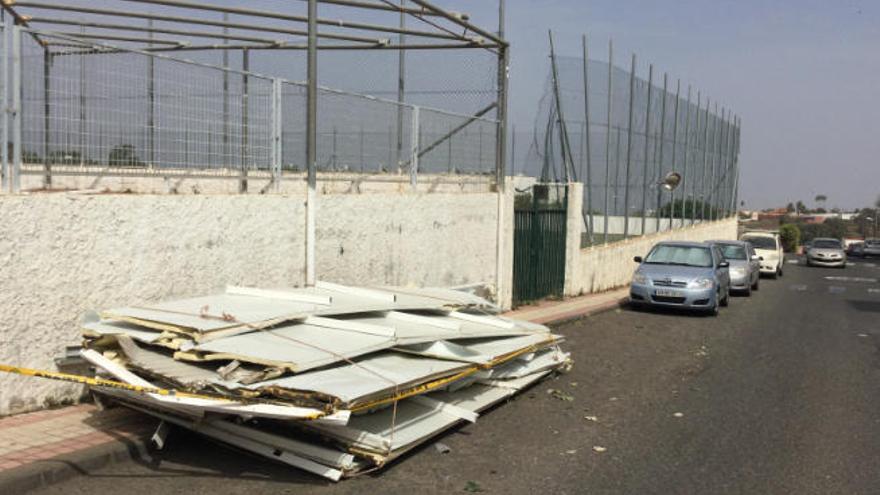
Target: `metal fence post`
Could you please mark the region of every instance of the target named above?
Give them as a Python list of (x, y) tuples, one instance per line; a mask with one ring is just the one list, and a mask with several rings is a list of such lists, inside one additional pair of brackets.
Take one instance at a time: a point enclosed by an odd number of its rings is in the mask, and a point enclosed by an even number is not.
[(13, 59), (12, 86), (13, 97), (12, 116), (12, 134), (13, 149), (12, 170), (10, 175), (11, 181), (11, 192), (20, 193), (21, 185), (22, 145), (22, 118), (21, 114), (22, 102), (22, 90), (21, 79), (22, 75), (21, 66), (22, 62), (21, 43), (21, 28), (15, 24), (12, 30), (12, 55)]
[[(496, 151), (495, 176), (498, 190), (503, 192), (505, 188), (507, 159), (506, 158), (507, 149), (506, 142), (508, 119), (508, 76), (509, 50), (507, 46), (503, 45), (498, 47), (497, 68), (497, 85), (498, 91), (497, 98)], [(505, 30), (505, 0), (499, 0), (499, 27), (498, 36), (503, 39)]]
[(248, 182), (247, 178), (248, 172), (248, 143), (249, 131), (248, 127), (249, 107), (249, 96), (248, 92), (249, 80), (248, 74), (249, 68), (249, 50), (245, 48), (242, 52), (242, 98), (241, 121), (240, 168), (239, 193), (246, 193), (248, 189)]
[(272, 160), (271, 169), (273, 188), (275, 192), (280, 192), (281, 184), (282, 141), (282, 90), (281, 79), (275, 78), (273, 82), (272, 107), (272, 151), (271, 156)]
[(317, 201), (316, 180), (317, 138), (317, 54), (317, 0), (308, 0), (308, 39), (307, 62), (307, 98), (306, 121), (306, 154), (307, 176), (306, 229), (305, 285), (314, 287), (316, 280), (316, 217)]
[(646, 235), (647, 202), (648, 180), (648, 173), (649, 161), (648, 161), (650, 142), (650, 126), (651, 108), (653, 88), (653, 64), (649, 64), (649, 73), (647, 93), (647, 101), (645, 123), (645, 136), (643, 176), (642, 201), (642, 212), (641, 235)]
[[(695, 111), (696, 122), (695, 123), (693, 147), (694, 159), (694, 168), (696, 168), (699, 157), (699, 147), (701, 114), (700, 110), (701, 106), (701, 92), (697, 91), (697, 101)], [(694, 173), (693, 186), (691, 189), (691, 203), (690, 207), (691, 211), (690, 218), (690, 226), (694, 225), (696, 216), (697, 185), (697, 172), (695, 169)]]
[(624, 239), (628, 238), (629, 232), (629, 199), (630, 179), (632, 155), (632, 141), (634, 110), (635, 77), (636, 65), (636, 55), (633, 53), (631, 64), (629, 104), (627, 147), (627, 153), (625, 169), (624, 200)]
[(709, 115), (710, 101), (707, 96), (704, 120), (703, 158), (703, 163), (701, 177), (700, 196), (701, 200), (700, 211), (701, 209), (700, 217), (701, 223), (705, 220), (706, 214), (706, 203), (707, 199), (706, 190), (706, 174), (708, 166), (708, 157), (709, 147), (708, 143), (709, 135)]
[(420, 142), (420, 110), (418, 106), (411, 106), (411, 121), (412, 126), (411, 131), (411, 147), (410, 170), (410, 180), (413, 191), (417, 190), (419, 160)]
[(686, 109), (685, 137), (684, 148), (684, 159), (682, 177), (682, 194), (680, 215), (681, 219), (680, 226), (684, 227), (687, 213), (686, 209), (688, 197), (687, 193), (688, 183), (688, 170), (691, 140), (690, 142), (691, 130), (690, 126), (691, 108), (691, 86), (688, 85)]
[(2, 100), (2, 153), (2, 170), (0, 170), (0, 193), (8, 191), (11, 185), (10, 177), (9, 154), (9, 112), (10, 108), (9, 103), (9, 58), (12, 20), (10, 15), (6, 12), (3, 19), (3, 39), (2, 43), (3, 47), (2, 60), (2, 83), (3, 87)]
[[(673, 135), (672, 144), (671, 171), (675, 171), (676, 165), (678, 142), (679, 110), (681, 83), (680, 78), (677, 82), (674, 111)], [(673, 229), (675, 205), (675, 190), (673, 189), (670, 194), (670, 199), (669, 226), (669, 230)]]
[(593, 243), (594, 217), (593, 215), (592, 198), (593, 194), (592, 189), (591, 157), (590, 122), (589, 91), (588, 67), (589, 63), (587, 38), (584, 34), (582, 38), (583, 51), (584, 93), (585, 119), (585, 147), (586, 163), (585, 186), (587, 217), (589, 221), (586, 227), (588, 232), (588, 239), (591, 246)]
[(657, 197), (655, 209), (655, 232), (660, 232), (660, 221), (661, 215), (660, 211), (662, 198), (662, 189), (659, 185), (660, 180), (662, 180), (662, 175), (665, 159), (665, 140), (666, 116), (668, 95), (668, 74), (664, 72), (663, 83), (663, 99), (661, 107), (661, 124), (660, 131), (659, 158), (655, 180), (655, 186), (657, 189)]
[(53, 56), (48, 46), (43, 48), (43, 152), (44, 172), (43, 187), (50, 190), (52, 184), (50, 138), (51, 126), (50, 127), (51, 106), (50, 97), (51, 91), (50, 87), (51, 81), (51, 68), (53, 61)]
[(609, 207), (610, 163), (611, 135), (613, 110), (612, 112), (613, 101), (612, 97), (613, 71), (613, 40), (609, 40), (608, 50), (609, 49), (607, 97), (607, 122), (605, 164), (605, 185), (604, 204), (603, 241), (604, 245), (608, 243)]

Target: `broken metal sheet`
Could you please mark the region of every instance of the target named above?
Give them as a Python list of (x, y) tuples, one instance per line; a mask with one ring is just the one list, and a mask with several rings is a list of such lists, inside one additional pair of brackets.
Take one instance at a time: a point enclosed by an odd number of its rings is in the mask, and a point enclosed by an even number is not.
[(314, 312), (319, 306), (315, 304), (230, 294), (214, 295), (155, 303), (132, 307), (110, 309), (102, 313), (102, 317), (135, 323), (150, 328), (187, 333), (204, 333), (243, 328), (248, 329), (267, 322), (279, 322), (304, 317)]
[[(148, 393), (139, 396), (150, 398), (160, 405), (168, 407), (195, 410), (250, 417), (262, 417), (278, 419), (289, 419), (311, 420), (328, 423), (343, 424), (347, 423), (351, 413), (346, 410), (329, 414), (317, 409), (275, 404), (263, 403), (245, 404), (232, 400), (216, 400), (163, 395)], [(120, 365), (92, 350), (82, 350), (82, 356), (86, 360), (122, 381), (134, 385), (150, 388), (155, 387), (152, 383), (129, 371)], [(135, 392), (118, 391), (129, 396), (138, 396)]]
[(446, 341), (436, 341), (419, 344), (399, 346), (393, 348), (398, 351), (432, 358), (453, 360), (483, 365), (489, 365), (510, 355), (536, 350), (561, 342), (561, 336), (549, 334), (532, 334), (526, 336), (484, 340), (462, 344)]
[[(357, 448), (372, 452), (387, 461), (401, 454), (441, 432), (466, 419), (456, 410), (465, 410), (475, 414), (511, 396), (516, 390), (508, 388), (502, 388), (481, 384), (477, 384), (455, 392), (435, 392), (426, 396), (407, 399), (399, 402), (396, 411), (391, 407), (365, 415), (352, 417), (346, 426), (308, 424), (310, 428)], [(517, 380), (520, 389), (543, 378), (548, 372), (542, 372)], [(443, 408), (442, 404), (448, 404), (451, 408)]]
[(119, 346), (132, 365), (155, 376), (160, 376), (180, 384), (190, 386), (210, 383), (222, 378), (216, 371), (192, 364), (179, 361), (161, 353), (141, 348), (128, 337), (120, 334), (116, 339)]
[(147, 328), (131, 323), (121, 321), (105, 320), (101, 320), (97, 313), (89, 312), (83, 316), (81, 323), (81, 329), (84, 336), (96, 338), (109, 335), (127, 335), (134, 339), (151, 345), (163, 337), (163, 332)]
[(405, 390), (422, 383), (458, 374), (467, 369), (468, 365), (452, 361), (429, 359), (388, 352), (358, 359), (355, 363), (266, 381), (247, 385), (247, 389), (257, 391), (287, 390), (310, 391), (338, 398), (344, 406), (350, 408), (362, 403), (391, 394), (396, 390)]
[(273, 435), (263, 434), (255, 429), (237, 425), (224, 420), (207, 422), (192, 421), (169, 414), (141, 407), (136, 404), (125, 404), (129, 407), (174, 424), (253, 453), (293, 466), (334, 481), (338, 481), (344, 476), (343, 467), (333, 464), (342, 464), (351, 470), (364, 467), (364, 463), (358, 463), (351, 455)]
[(447, 305), (453, 304), (462, 307), (475, 307), (495, 313), (501, 310), (498, 306), (484, 298), (478, 296), (474, 294), (459, 290), (446, 288), (436, 288), (430, 287), (422, 288), (387, 286), (381, 289), (399, 294), (403, 294), (425, 298), (431, 298), (446, 302)]
[[(511, 325), (509, 320), (499, 319), (493, 316), (473, 315), (462, 317), (465, 313), (455, 312), (447, 314), (416, 314), (397, 311), (392, 311), (385, 313), (358, 314), (352, 321), (393, 329), (394, 336), (399, 345), (406, 345), (445, 340), (470, 339), (538, 334), (549, 334), (549, 328), (542, 326), (525, 326), (516, 321)], [(350, 320), (339, 317), (334, 319)]]
[[(486, 379), (501, 380), (520, 378), (537, 372), (559, 368), (565, 365), (570, 361), (570, 354), (563, 352), (557, 348), (552, 348), (540, 352), (534, 355), (528, 355), (515, 359), (509, 361), (486, 372)], [(524, 358), (530, 356), (529, 360)]]
[(190, 360), (233, 360), (288, 369), (295, 372), (299, 372), (324, 366), (362, 355), (392, 347), (395, 341), (388, 337), (300, 323), (281, 327), (246, 333), (197, 345), (194, 349), (197, 353), (176, 353), (175, 358)]

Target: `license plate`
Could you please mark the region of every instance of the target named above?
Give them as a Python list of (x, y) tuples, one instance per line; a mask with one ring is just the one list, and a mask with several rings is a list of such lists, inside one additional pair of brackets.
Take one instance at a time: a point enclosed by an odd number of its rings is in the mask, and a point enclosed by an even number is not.
[(675, 290), (665, 289), (656, 289), (655, 294), (662, 297), (682, 297), (681, 292)]

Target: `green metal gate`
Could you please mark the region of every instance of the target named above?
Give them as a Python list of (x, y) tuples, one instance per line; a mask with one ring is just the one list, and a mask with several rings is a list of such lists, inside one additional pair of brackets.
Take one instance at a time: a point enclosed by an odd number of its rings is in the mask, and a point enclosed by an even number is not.
[(519, 196), (515, 207), (514, 243), (513, 298), (514, 305), (551, 296), (562, 296), (564, 287), (565, 269), (567, 187), (538, 184), (533, 186), (531, 194)]

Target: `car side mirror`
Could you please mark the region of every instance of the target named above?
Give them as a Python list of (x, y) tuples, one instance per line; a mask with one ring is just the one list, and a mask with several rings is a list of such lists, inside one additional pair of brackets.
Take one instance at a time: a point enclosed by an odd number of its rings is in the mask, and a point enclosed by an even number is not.
[(643, 262), (643, 258), (640, 256), (635, 256), (633, 259), (634, 262), (641, 263)]
[(758, 255), (753, 255), (750, 259), (754, 261), (763, 260), (763, 259), (764, 258)]
[(719, 268), (728, 268), (730, 265), (731, 264), (727, 261), (720, 261), (718, 265)]

